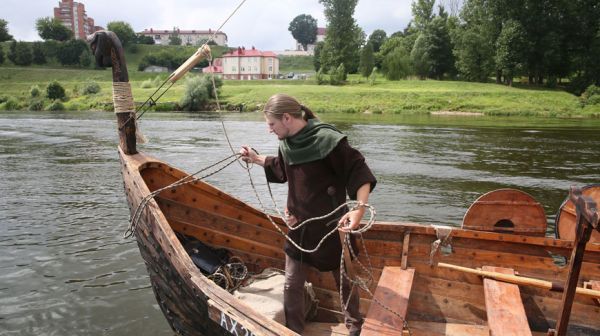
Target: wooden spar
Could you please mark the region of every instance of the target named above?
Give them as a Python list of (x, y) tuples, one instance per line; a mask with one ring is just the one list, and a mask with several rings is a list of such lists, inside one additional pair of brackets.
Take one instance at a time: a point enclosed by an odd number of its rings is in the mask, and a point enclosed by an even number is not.
[(208, 58), (211, 52), (210, 47), (206, 44), (204, 44), (185, 62), (169, 76), (168, 80), (172, 83), (174, 83), (182, 77), (188, 72), (199, 62), (204, 58)]
[(570, 194), (570, 198), (576, 207), (576, 232), (574, 246), (570, 261), (570, 266), (565, 290), (562, 299), (560, 312), (557, 323), (555, 335), (560, 336), (566, 335), (573, 302), (575, 294), (578, 289), (577, 285), (585, 251), (585, 247), (591, 236), (592, 231), (599, 228), (598, 224), (600, 220), (600, 216), (597, 211), (596, 204), (591, 197), (583, 196), (580, 188), (571, 187)]
[[(512, 283), (520, 285), (526, 285), (556, 291), (562, 292), (563, 288), (562, 284), (559, 284), (548, 281), (537, 279), (489, 271), (479, 270), (440, 262), (436, 266), (451, 269), (457, 271), (468, 273)], [(600, 298), (600, 291), (578, 287), (576, 289), (576, 293), (594, 298)]]

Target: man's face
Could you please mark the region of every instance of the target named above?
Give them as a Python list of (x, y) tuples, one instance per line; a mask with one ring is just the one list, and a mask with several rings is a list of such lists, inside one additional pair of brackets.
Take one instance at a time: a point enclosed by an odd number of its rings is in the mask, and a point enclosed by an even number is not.
[(283, 140), (284, 138), (288, 137), (290, 132), (289, 127), (290, 116), (286, 112), (281, 119), (278, 119), (269, 114), (266, 114), (265, 117), (269, 132), (275, 134), (279, 140)]

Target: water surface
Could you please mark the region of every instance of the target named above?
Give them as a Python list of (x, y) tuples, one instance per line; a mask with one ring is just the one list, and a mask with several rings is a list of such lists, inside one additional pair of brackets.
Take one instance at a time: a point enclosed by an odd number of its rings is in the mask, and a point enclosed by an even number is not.
[[(133, 240), (120, 237), (127, 227), (128, 215), (118, 165), (114, 114), (105, 112), (57, 113), (1, 112), (0, 117), (0, 335), (168, 335), (172, 334), (155, 301), (141, 257)], [(500, 188), (518, 188), (529, 193), (542, 204), (551, 223), (570, 186), (600, 182), (599, 125), (596, 121), (569, 120), (535, 121), (513, 127), (514, 121), (498, 119), (416, 118), (398, 125), (352, 124), (339, 122), (340, 117), (331, 116), (340, 128), (349, 135), (350, 142), (363, 152), (379, 181), (370, 201), (378, 209), (378, 219), (443, 224), (459, 226), (466, 209), (483, 193)], [(142, 130), (151, 140), (140, 149), (185, 170), (195, 171), (231, 154), (218, 117), (214, 115), (150, 114), (141, 124)], [(265, 155), (275, 153), (277, 142), (257, 115), (226, 116), (224, 124), (235, 149), (248, 143)], [(236, 164), (209, 178), (210, 182), (229, 193), (258, 206), (245, 171)], [(254, 167), (251, 172), (265, 204), (270, 204), (260, 167)], [(275, 185), (274, 190), (276, 200), (281, 207), (285, 201), (285, 186)]]

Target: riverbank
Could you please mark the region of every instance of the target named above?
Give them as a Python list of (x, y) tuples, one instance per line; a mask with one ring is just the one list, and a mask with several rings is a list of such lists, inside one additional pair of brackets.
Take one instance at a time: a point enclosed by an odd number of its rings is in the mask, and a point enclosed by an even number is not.
[[(530, 116), (560, 118), (587, 118), (600, 117), (600, 105), (582, 106), (578, 97), (561, 90), (524, 86), (508, 87), (491, 83), (475, 83), (454, 81), (414, 80), (388, 81), (379, 76), (374, 85), (359, 76), (349, 76), (348, 84), (341, 86), (317, 85), (314, 79), (302, 80), (224, 81), (220, 98), (228, 109), (243, 107), (246, 112), (259, 109), (272, 94), (283, 92), (295, 96), (317, 113), (375, 114), (390, 115), (427, 114), (444, 112), (473, 117), (475, 113), (490, 116)], [(62, 104), (66, 110), (103, 110), (112, 111), (112, 87), (110, 70), (90, 70), (32, 67), (0, 67), (0, 97), (13, 97), (18, 104), (16, 109), (27, 110), (30, 105), (30, 88), (37, 85), (43, 91), (48, 83), (55, 80), (65, 87), (69, 99)], [(145, 73), (130, 69), (130, 77), (135, 101), (140, 104), (157, 89), (156, 83), (164, 81), (168, 74)], [(180, 80), (159, 100), (156, 110), (177, 110), (180, 97), (184, 94), (184, 81)], [(81, 93), (84, 85), (92, 81), (98, 83), (101, 89), (100, 93), (87, 95)]]

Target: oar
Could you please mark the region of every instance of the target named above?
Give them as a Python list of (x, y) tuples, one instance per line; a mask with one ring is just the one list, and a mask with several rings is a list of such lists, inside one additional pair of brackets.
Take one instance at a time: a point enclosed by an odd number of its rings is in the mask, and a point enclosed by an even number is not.
[[(475, 269), (439, 262), (436, 266), (467, 273), (473, 274), (519, 285), (526, 285), (561, 292), (564, 290), (564, 285), (560, 283), (555, 283), (548, 281), (538, 279), (519, 276)], [(576, 293), (594, 298), (600, 299), (600, 291), (580, 287), (576, 287)]]

